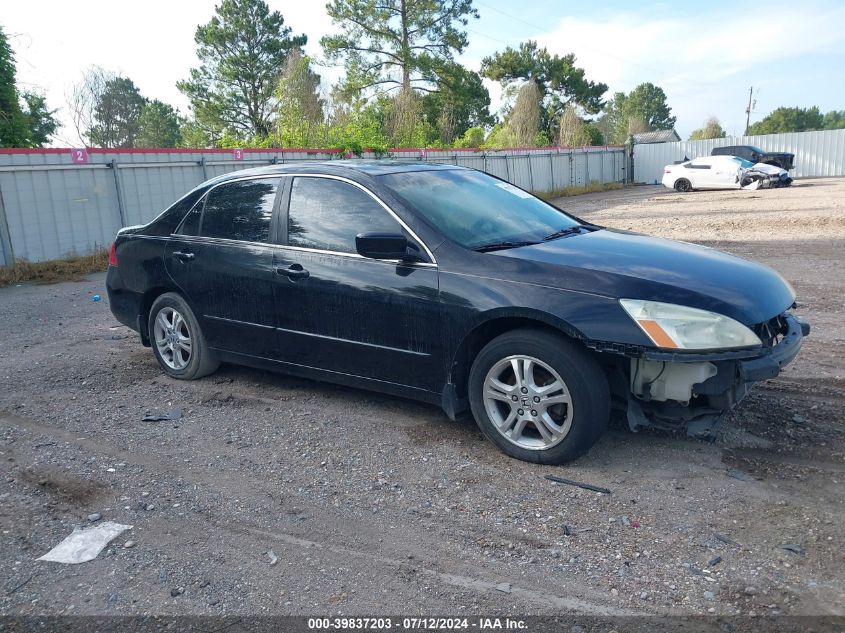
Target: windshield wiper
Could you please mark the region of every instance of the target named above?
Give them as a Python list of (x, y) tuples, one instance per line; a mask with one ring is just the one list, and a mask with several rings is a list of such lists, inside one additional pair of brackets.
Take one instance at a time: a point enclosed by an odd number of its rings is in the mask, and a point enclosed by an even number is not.
[(575, 226), (566, 228), (555, 232), (543, 238), (543, 242), (552, 240), (572, 234), (576, 233), (580, 233), (582, 227), (580, 224)]
[(488, 252), (532, 245), (536, 244), (538, 242), (528, 241), (502, 241), (473, 247), (472, 250), (479, 252)]

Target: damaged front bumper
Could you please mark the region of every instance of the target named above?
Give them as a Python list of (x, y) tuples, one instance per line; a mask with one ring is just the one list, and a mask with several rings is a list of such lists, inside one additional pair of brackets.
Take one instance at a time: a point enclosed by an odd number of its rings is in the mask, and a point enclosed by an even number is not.
[(784, 366), (794, 359), (810, 329), (809, 325), (793, 315), (786, 313), (758, 327), (765, 328), (764, 346), (761, 350), (702, 354), (691, 354), (651, 351), (631, 360), (627, 414), (627, 419), (632, 432), (647, 427), (678, 430), (683, 428), (690, 435), (698, 437), (711, 437), (715, 435), (723, 418), (747, 393), (752, 383), (776, 377)]

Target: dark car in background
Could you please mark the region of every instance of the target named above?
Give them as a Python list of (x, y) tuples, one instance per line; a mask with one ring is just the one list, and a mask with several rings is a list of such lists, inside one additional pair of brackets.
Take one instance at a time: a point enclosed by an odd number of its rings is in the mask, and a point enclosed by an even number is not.
[(796, 297), (790, 285), (769, 268), (712, 249), (605, 228), (581, 220), (504, 181), (475, 170), (423, 163), (337, 161), (276, 166), (233, 173), (201, 184), (147, 225), (121, 229), (111, 249), (107, 283), (111, 309), (119, 321), (138, 331), (169, 377), (194, 380), (215, 371), (220, 362), (236, 363), (385, 392), (440, 405), (452, 420), (470, 412), (486, 436), (510, 456), (541, 463), (563, 463), (585, 453), (605, 430), (612, 409), (626, 416), (632, 430), (653, 426), (707, 436), (753, 382), (773, 377), (796, 355), (809, 328), (790, 313)]
[(730, 146), (716, 147), (711, 151), (711, 155), (716, 156), (720, 155), (733, 156), (737, 156), (753, 163), (762, 163), (779, 167), (788, 171), (794, 168), (794, 161), (795, 155), (791, 153), (779, 152), (767, 152), (757, 147), (748, 145), (739, 145), (737, 146)]

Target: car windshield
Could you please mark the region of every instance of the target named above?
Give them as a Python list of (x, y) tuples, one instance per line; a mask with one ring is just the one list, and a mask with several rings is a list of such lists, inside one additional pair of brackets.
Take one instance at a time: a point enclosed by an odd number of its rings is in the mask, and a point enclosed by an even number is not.
[(763, 154), (766, 152), (765, 151), (755, 146), (749, 146), (749, 149), (755, 153), (759, 154)]
[(456, 169), (403, 172), (378, 176), (379, 180), (449, 239), (467, 248), (476, 249), (497, 245), (504, 249), (538, 242), (579, 226), (578, 222), (555, 207), (512, 185), (477, 171)]
[(740, 164), (741, 167), (747, 169), (753, 167), (754, 163), (753, 162), (740, 157), (734, 156), (733, 159)]

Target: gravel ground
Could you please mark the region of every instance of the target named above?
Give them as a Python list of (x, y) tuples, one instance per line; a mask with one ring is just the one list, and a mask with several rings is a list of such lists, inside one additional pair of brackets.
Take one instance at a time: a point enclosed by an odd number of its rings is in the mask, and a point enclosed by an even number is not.
[[(438, 408), (365, 392), (230, 366), (203, 380), (186, 384), (163, 377), (149, 349), (110, 316), (101, 274), (82, 282), (0, 289), (0, 460), (1, 614), (437, 614), (476, 613), (845, 614), (843, 582), (844, 328), (845, 180), (803, 181), (786, 190), (677, 194), (649, 186), (565, 199), (559, 204), (598, 223), (712, 245), (772, 265), (792, 281), (799, 295), (799, 311), (815, 328), (799, 358), (778, 378), (761, 385), (736, 409), (717, 442), (707, 443), (669, 434), (612, 428), (589, 455), (566, 467), (540, 467), (506, 458), (485, 441), (472, 423), (451, 423)], [(91, 515), (134, 526), (92, 562), (72, 566), (35, 561)], [(610, 488), (609, 495), (551, 483), (549, 473)], [(145, 414), (163, 412), (180, 407), (180, 420), (141, 421)]]

